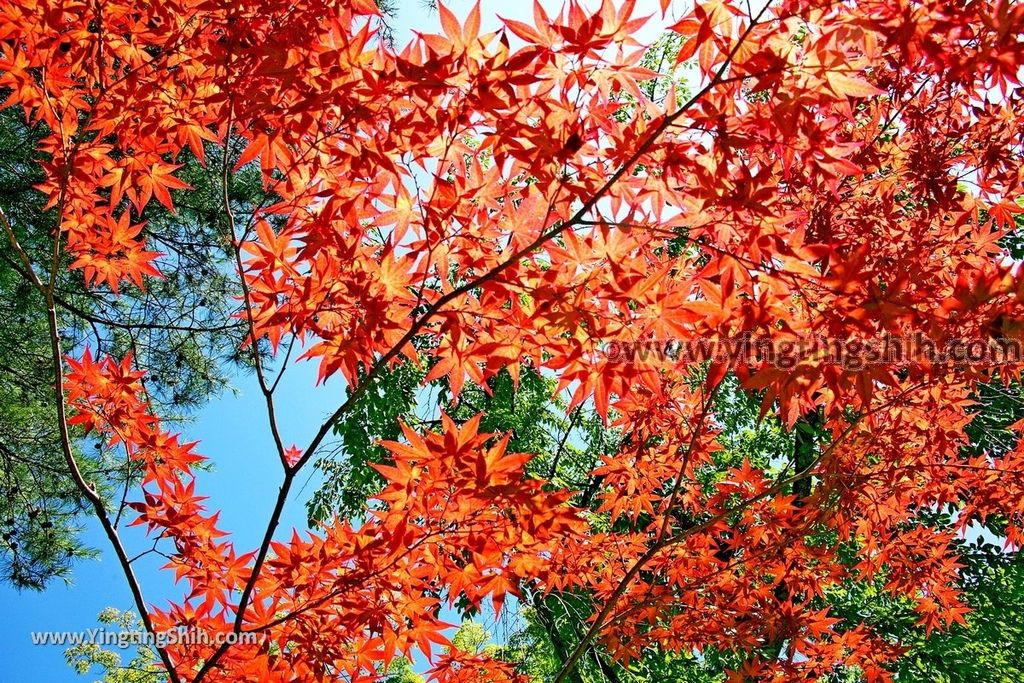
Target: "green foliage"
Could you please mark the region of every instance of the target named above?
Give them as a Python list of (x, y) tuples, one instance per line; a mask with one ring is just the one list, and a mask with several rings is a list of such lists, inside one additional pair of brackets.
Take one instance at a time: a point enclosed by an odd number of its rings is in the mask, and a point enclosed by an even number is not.
[(510, 432), (509, 451), (536, 454), (552, 454), (557, 447), (554, 431), (565, 426), (559, 408), (565, 408), (557, 400), (551, 401), (556, 387), (554, 381), (528, 369), (521, 371), (518, 388), (514, 383), (510, 373), (503, 371), (488, 381), (487, 390), (475, 385), (466, 385), (451, 413), (453, 420), (462, 421), (482, 412), (481, 431), (502, 434)]
[[(98, 669), (101, 674), (100, 679), (95, 679), (95, 683), (166, 683), (167, 677), (163, 672), (153, 649), (145, 645), (135, 646), (134, 654), (127, 663), (123, 663), (122, 654), (93, 643), (73, 646), (65, 651), (66, 662), (80, 675), (88, 675)], [(143, 627), (138, 617), (132, 612), (106, 608), (99, 615), (98, 620), (105, 631), (127, 631), (140, 632)]]
[(307, 503), (307, 514), (312, 526), (336, 516), (347, 519), (358, 517), (366, 511), (369, 497), (380, 491), (384, 478), (370, 465), (387, 462), (387, 451), (377, 444), (382, 440), (394, 440), (401, 436), (397, 421), (415, 422), (414, 412), (418, 387), (425, 376), (425, 371), (410, 363), (404, 363), (385, 370), (376, 377), (353, 407), (335, 427), (335, 433), (340, 439), (340, 448), (335, 452), (322, 455), (315, 465), (324, 475), (324, 482)]
[(478, 622), (470, 620), (465, 620), (452, 638), (452, 643), (455, 648), (464, 652), (473, 653), (480, 653), (488, 642), (491, 636), (482, 625)]
[(976, 415), (965, 431), (969, 438), (970, 450), (973, 455), (980, 455), (984, 450), (994, 457), (1002, 456), (1016, 445), (1016, 434), (1008, 429), (1008, 426), (1024, 418), (1024, 387), (1017, 383), (1004, 386), (998, 379), (992, 382), (979, 385), (974, 399), (980, 403)]
[(399, 439), (398, 419), (412, 425), (436, 428), (440, 423), (439, 413), (423, 417), (418, 412), (432, 406), (447, 406), (447, 413), (454, 421), (463, 422), (482, 412), (481, 430), (501, 435), (510, 433), (509, 451), (535, 454), (529, 468), (532, 475), (582, 489), (587, 485), (587, 477), (600, 454), (615, 449), (616, 436), (605, 428), (592, 409), (578, 409), (566, 420), (563, 401), (553, 397), (556, 387), (553, 381), (527, 368), (522, 369), (517, 386), (507, 371), (500, 372), (489, 381), (486, 389), (467, 383), (456, 402), (451, 401), (447, 380), (439, 379), (420, 389), (427, 370), (404, 362), (380, 373), (334, 430), (340, 441), (338, 448), (320, 458), (315, 465), (324, 475), (324, 482), (307, 503), (307, 513), (311, 523), (316, 524), (337, 515), (347, 519), (357, 518), (367, 510), (369, 498), (379, 490), (383, 481), (372, 464), (387, 464), (388, 452), (378, 445), (378, 441)]
[(744, 460), (749, 460), (752, 467), (766, 469), (783, 461), (788, 461), (794, 450), (795, 439), (793, 433), (787, 433), (781, 422), (774, 414), (760, 418), (761, 400), (760, 396), (742, 389), (736, 376), (730, 373), (722, 381), (715, 396), (714, 415), (721, 433), (718, 439), (723, 449), (715, 454), (715, 471), (721, 471), (728, 467), (739, 467)]
[(388, 666), (383, 679), (383, 683), (424, 683), (424, 678), (416, 673), (408, 660), (403, 658), (396, 658)]
[[(1019, 618), (1024, 612), (1024, 565), (1017, 554), (1009, 554), (983, 539), (961, 544), (963, 566), (961, 584), (966, 604), (973, 610), (966, 618), (967, 624), (928, 634), (916, 624), (917, 617), (906, 600), (896, 599), (880, 589), (882, 577), (871, 583), (852, 584), (839, 587), (829, 596), (832, 611), (852, 622), (863, 621), (874, 626), (884, 636), (906, 648), (906, 653), (895, 662), (894, 672), (898, 681), (927, 681), (931, 683), (1013, 683), (1024, 680), (1024, 625)], [(854, 681), (861, 681), (853, 672), (848, 672)]]
[[(524, 625), (509, 638), (507, 644), (495, 651), (495, 655), (507, 661), (515, 662), (520, 671), (538, 683), (544, 683), (555, 679), (568, 655), (577, 645), (581, 636), (585, 632), (590, 615), (586, 601), (570, 595), (552, 595), (545, 598), (535, 596), (531, 605), (519, 613)], [(570, 683), (660, 683), (667, 681), (682, 683), (720, 683), (725, 680), (725, 669), (738, 663), (737, 658), (711, 651), (703, 653), (676, 653), (649, 649), (640, 660), (632, 662), (628, 668), (614, 661), (598, 646), (592, 646), (569, 677)]]
[[(1013, 259), (1020, 260), (1024, 259), (1024, 213), (1017, 213), (1014, 217), (1016, 228), (1000, 240), (1000, 244), (1005, 248)], [(982, 212), (981, 221), (984, 222), (988, 217), (987, 212)], [(1024, 207), (1024, 198), (1019, 198), (1017, 203)]]
[[(673, 89), (678, 102), (683, 102), (690, 96), (690, 92), (681, 74), (682, 66), (675, 63), (683, 43), (683, 36), (673, 32), (669, 32), (662, 35), (647, 51), (641, 61), (641, 66), (656, 72), (659, 76), (642, 83), (641, 88), (648, 99), (657, 102), (662, 101)], [(624, 92), (618, 97), (623, 106), (612, 116), (617, 120), (623, 122), (630, 120), (633, 116), (637, 100), (633, 95)]]
[(684, 101), (689, 95), (689, 91), (680, 77), (681, 66), (675, 65), (684, 40), (681, 35), (673, 32), (668, 32), (659, 37), (645, 54), (641, 62), (642, 66), (658, 73), (661, 77), (650, 81), (645, 84), (646, 94), (652, 101), (657, 101), (665, 97), (671, 88), (675, 88), (677, 100)]

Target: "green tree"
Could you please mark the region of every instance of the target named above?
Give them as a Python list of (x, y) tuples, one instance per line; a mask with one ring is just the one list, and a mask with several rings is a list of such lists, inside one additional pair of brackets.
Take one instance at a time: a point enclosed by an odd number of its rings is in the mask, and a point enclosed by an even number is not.
[[(66, 662), (80, 675), (94, 675), (97, 670), (101, 676), (94, 683), (165, 683), (167, 679), (152, 648), (146, 645), (134, 646), (131, 658), (124, 663), (123, 654), (94, 643), (75, 645), (65, 651)], [(105, 632), (112, 631), (139, 633), (143, 631), (141, 620), (130, 611), (122, 611), (112, 608), (106, 608), (99, 614), (98, 620)]]

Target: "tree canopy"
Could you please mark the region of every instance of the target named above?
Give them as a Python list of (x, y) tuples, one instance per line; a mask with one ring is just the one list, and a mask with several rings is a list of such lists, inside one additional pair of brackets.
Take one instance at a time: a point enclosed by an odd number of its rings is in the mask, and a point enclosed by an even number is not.
[[(1021, 264), (1024, 6), (1000, 0), (951, 3), (928, 0), (660, 2), (655, 16), (641, 16), (635, 1), (569, 2), (557, 14), (536, 3), (532, 23), (511, 19), (486, 32), (479, 4), (462, 19), (438, 2), (441, 31), (398, 46), (376, 1), (0, 0), (0, 76), (5, 124), (22, 140), (13, 173), (22, 183), (0, 208), (8, 245), (0, 285), (31, 330), (0, 381), (28, 381), (30, 401), (0, 410), (0, 425), (40, 424), (40, 442), (4, 451), (9, 481), (53, 467), (51, 516), (70, 523), (87, 506), (105, 531), (147, 632), (202, 631), (206, 642), (156, 644), (148, 654), (170, 682), (414, 679), (407, 663), (425, 655), (438, 682), (615, 681), (967, 680), (988, 666), (1011, 678), (1024, 510), (1020, 366), (1024, 355), (1024, 268)], [(217, 458), (181, 433), (174, 405), (199, 403), (215, 389), (226, 362), (250, 367), (264, 401), (280, 482), (258, 547), (238, 547), (203, 491), (203, 469)], [(295, 362), (316, 362), (320, 381), (344, 382), (346, 395), (307, 444), (287, 443), (278, 426), (280, 376)], [(169, 605), (147, 603), (119, 524), (143, 526), (182, 591)], [(325, 485), (309, 502), (309, 530), (278, 529), (298, 476), (319, 466)], [(445, 608), (471, 616), (522, 609), (520, 629), (491, 645), (477, 627), (446, 624)], [(38, 504), (10, 493), (18, 535), (39, 533), (20, 518)], [(39, 577), (65, 570), (39, 553), (57, 546), (35, 544)], [(647, 25), (668, 33), (651, 46), (639, 38)], [(8, 558), (25, 552), (5, 534)]]

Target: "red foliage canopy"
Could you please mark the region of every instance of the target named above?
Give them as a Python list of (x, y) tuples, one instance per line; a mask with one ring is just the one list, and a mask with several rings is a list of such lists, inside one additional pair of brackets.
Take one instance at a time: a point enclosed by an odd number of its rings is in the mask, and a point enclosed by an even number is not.
[[(679, 61), (695, 59), (696, 91), (685, 100), (673, 89), (655, 101), (638, 85), (659, 75), (642, 67), (633, 0), (588, 11), (573, 0), (555, 17), (536, 4), (534, 25), (508, 20), (496, 33), (482, 34), (479, 7), (462, 22), (441, 6), (442, 35), (421, 35), (398, 53), (379, 41), (376, 3), (293, 0), (232, 1), (0, 0), (0, 84), (30, 120), (46, 128), (44, 192), (58, 217), (61, 242), (90, 286), (114, 288), (158, 275), (143, 232), (143, 210), (154, 201), (173, 209), (182, 154), (225, 158), (223, 174), (257, 163), (274, 202), (237, 217), (226, 194), (253, 339), (300, 340), (324, 378), (340, 373), (355, 392), (304, 450), (277, 444), (285, 482), (262, 547), (239, 554), (197, 494), (196, 453), (152, 415), (131, 359), (69, 359), (65, 387), (70, 419), (123, 447), (146, 471), (134, 521), (175, 544), (169, 567), (188, 589), (182, 602), (162, 610), (139, 603), (155, 631), (189, 624), (213, 633), (253, 631), (266, 636), (256, 645), (169, 646), (159, 652), (174, 681), (310, 681), (371, 679), (390, 657), (448, 643), (437, 610), (442, 601), (500, 602), (524, 587), (589, 595), (595, 607), (590, 633), (626, 661), (651, 644), (682, 652), (712, 646), (738, 650), (785, 640), (789, 659), (750, 660), (739, 676), (808, 680), (846, 662), (881, 680), (891, 649), (863, 626), (842, 628), (813, 602), (833, 582), (885, 572), (887, 590), (910, 597), (928, 628), (962, 620), (950, 533), (906, 524), (919, 509), (955, 501), (963, 521), (1006, 514), (1009, 543), (1024, 541), (1024, 455), (964, 457), (971, 388), (992, 369), (915, 360), (850, 368), (809, 355), (790, 368), (751, 358), (714, 363), (701, 384), (687, 381), (688, 364), (669, 357), (619, 363), (603, 352), (611, 344), (757, 337), (776, 343), (802, 339), (983, 339), (994, 318), (1021, 314), (1024, 285), (997, 245), (1020, 210), (1024, 6), (1001, 0), (954, 3), (937, 0), (781, 0), (759, 10), (731, 0), (703, 1), (670, 28), (686, 37)], [(405, 428), (379, 497), (381, 511), (357, 526), (340, 522), (310, 534), (278, 540), (274, 531), (293, 479), (373, 376), (397, 362), (426, 362), (458, 392), (466, 380), (482, 384), (501, 369), (540, 369), (617, 421), (629, 438), (599, 465), (601, 510), (629, 531), (597, 531), (562, 492), (523, 477), (530, 455), (507, 453), (504, 441), (446, 419), (439, 434)], [(696, 474), (718, 447), (711, 398), (726, 368), (734, 371), (790, 424), (819, 408), (834, 438), (808, 468), (774, 479), (746, 463), (708, 486)], [(434, 671), (441, 680), (517, 680), (509, 666), (452, 650)], [(859, 564), (839, 562), (840, 544), (857, 540)], [(792, 484), (814, 476), (814, 493), (802, 497)]]

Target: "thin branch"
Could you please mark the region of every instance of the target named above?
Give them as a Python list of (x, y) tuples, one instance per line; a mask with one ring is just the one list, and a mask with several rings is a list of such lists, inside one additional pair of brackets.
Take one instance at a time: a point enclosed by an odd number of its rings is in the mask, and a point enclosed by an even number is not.
[(272, 388), (267, 382), (255, 330), (255, 321), (252, 310), (251, 293), (246, 278), (241, 249), (246, 236), (236, 237), (236, 223), (230, 200), (231, 165), (230, 142), (233, 119), (233, 108), (229, 106), (229, 111), (225, 137), (222, 172), (222, 195), (223, 207), (228, 223), (230, 235), (234, 241), (233, 252), (244, 304), (247, 326), (247, 341), (251, 344), (253, 363), (260, 390), (264, 397), (270, 430), (282, 465), (287, 471), (288, 465), (284, 445), (277, 422), (273, 393), (277, 383)]
[[(54, 378), (54, 392), (61, 447), (67, 465), (75, 484), (92, 505), (108, 539), (114, 549), (133, 596), (136, 607), (147, 631), (155, 636), (156, 632), (148, 611), (140, 586), (122, 542), (106, 511), (103, 499), (82, 475), (71, 446), (71, 437), (67, 420), (64, 390), (64, 366), (55, 301), (53, 296), (54, 284), (58, 270), (57, 265), (51, 265), (50, 283), (43, 285), (19, 242), (5, 213), (0, 209), (0, 221), (14, 249), (23, 258), (30, 280), (46, 297), (50, 341)], [(179, 679), (166, 649), (157, 647), (157, 651), (172, 683), (178, 683)], [(54, 236), (55, 245), (52, 259), (54, 264), (59, 264), (59, 233)]]

